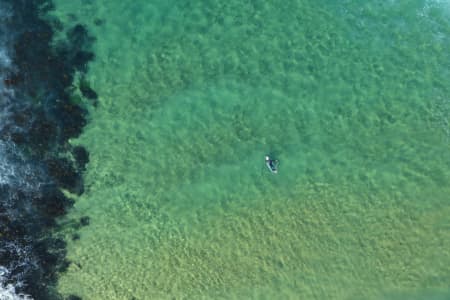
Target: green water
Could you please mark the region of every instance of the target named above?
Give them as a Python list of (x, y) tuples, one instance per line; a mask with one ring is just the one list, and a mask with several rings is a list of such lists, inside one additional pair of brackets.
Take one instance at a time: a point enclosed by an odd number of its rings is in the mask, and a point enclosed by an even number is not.
[[(443, 1), (326, 1), (231, 1), (57, 0), (55, 14), (69, 26), (81, 21), (97, 39), (95, 46), (96, 59), (90, 66), (88, 80), (99, 95), (99, 107), (91, 108), (90, 121), (81, 137), (71, 143), (85, 145), (91, 156), (85, 176), (86, 191), (77, 201), (68, 219), (89, 215), (92, 224), (80, 230), (81, 239), (72, 241), (67, 229), (68, 257), (72, 262), (67, 273), (61, 275), (57, 289), (64, 294), (75, 294), (87, 299), (406, 299), (448, 296), (450, 277), (450, 97), (450, 3)], [(281, 161), (279, 174), (273, 176), (264, 167), (264, 155), (270, 153)]]

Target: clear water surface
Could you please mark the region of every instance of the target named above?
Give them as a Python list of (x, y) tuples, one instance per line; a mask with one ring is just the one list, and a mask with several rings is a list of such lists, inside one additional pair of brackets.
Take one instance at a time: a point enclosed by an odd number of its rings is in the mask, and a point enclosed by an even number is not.
[[(67, 230), (68, 256), (73, 263), (60, 279), (58, 289), (65, 294), (76, 294), (87, 299), (414, 299), (447, 297), (450, 279), (450, 143), (450, 3), (446, 1), (278, 1), (231, 1), (57, 0), (55, 13), (69, 25), (79, 22), (86, 24), (97, 39), (95, 46), (96, 60), (90, 65), (89, 82), (99, 95), (99, 107), (91, 110), (91, 120), (82, 136), (71, 142), (87, 146), (91, 160), (86, 173), (86, 193), (78, 199), (68, 219), (88, 215), (92, 223), (80, 231), (81, 239), (72, 241)], [(281, 161), (279, 175), (273, 176), (264, 168), (264, 155), (269, 153)]]

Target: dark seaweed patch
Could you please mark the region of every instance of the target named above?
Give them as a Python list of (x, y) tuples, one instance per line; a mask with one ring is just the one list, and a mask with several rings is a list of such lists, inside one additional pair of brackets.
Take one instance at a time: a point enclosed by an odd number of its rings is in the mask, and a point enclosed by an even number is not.
[(103, 19), (95, 18), (93, 22), (95, 24), (93, 25), (100, 26), (104, 24), (104, 20)]
[(86, 226), (90, 224), (90, 218), (88, 216), (84, 216), (80, 218), (80, 225), (82, 226)]

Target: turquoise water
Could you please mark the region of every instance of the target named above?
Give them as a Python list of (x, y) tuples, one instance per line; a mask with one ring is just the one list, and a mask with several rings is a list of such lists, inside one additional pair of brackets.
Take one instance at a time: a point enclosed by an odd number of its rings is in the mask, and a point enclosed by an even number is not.
[[(69, 229), (61, 233), (67, 235), (69, 259), (74, 262), (60, 279), (58, 289), (65, 294), (76, 294), (88, 299), (390, 299), (448, 295), (450, 248), (450, 184), (449, 126), (450, 110), (450, 4), (445, 1), (342, 1), (336, 4), (325, 1), (207, 1), (192, 2), (100, 1), (56, 1), (56, 14), (69, 25), (78, 22), (85, 23), (96, 38), (96, 59), (90, 66), (88, 80), (99, 95), (99, 107), (90, 109), (91, 120), (82, 136), (71, 143), (85, 145), (92, 157), (85, 175), (86, 191), (77, 201), (68, 219), (89, 215), (92, 223), (80, 231), (81, 239), (71, 242)], [(264, 167), (264, 155), (269, 153), (280, 160), (280, 173), (272, 176)]]

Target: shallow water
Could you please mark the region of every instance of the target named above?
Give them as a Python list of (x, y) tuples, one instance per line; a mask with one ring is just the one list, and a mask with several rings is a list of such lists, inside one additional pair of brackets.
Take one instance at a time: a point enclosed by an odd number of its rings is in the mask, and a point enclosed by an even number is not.
[[(85, 145), (91, 156), (85, 176), (86, 189), (68, 218), (90, 215), (90, 225), (82, 229), (80, 239), (72, 242), (66, 231), (71, 267), (60, 279), (58, 289), (65, 294), (75, 294), (87, 299), (214, 299), (385, 299), (448, 294), (450, 255), (449, 217), (450, 59), (450, 5), (445, 1), (384, 2), (374, 1), (329, 3), (325, 1), (198, 1), (58, 1), (56, 14), (69, 25), (75, 22), (85, 23), (97, 39), (95, 46), (96, 59), (90, 66), (88, 80), (99, 96), (99, 106), (91, 109), (91, 119), (82, 136), (71, 143)], [(281, 161), (279, 175), (273, 176), (264, 168), (264, 155), (269, 153)]]

